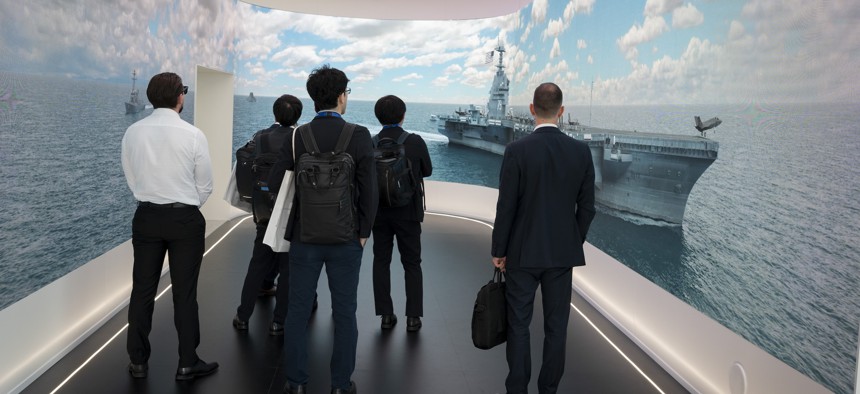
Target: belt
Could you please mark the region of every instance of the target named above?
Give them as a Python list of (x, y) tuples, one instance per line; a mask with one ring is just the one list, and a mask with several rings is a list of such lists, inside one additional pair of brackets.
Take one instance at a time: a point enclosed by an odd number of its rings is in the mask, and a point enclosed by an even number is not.
[(143, 202), (141, 201), (137, 203), (139, 207), (162, 208), (197, 208), (197, 206), (176, 202), (177, 203), (158, 204), (150, 202)]

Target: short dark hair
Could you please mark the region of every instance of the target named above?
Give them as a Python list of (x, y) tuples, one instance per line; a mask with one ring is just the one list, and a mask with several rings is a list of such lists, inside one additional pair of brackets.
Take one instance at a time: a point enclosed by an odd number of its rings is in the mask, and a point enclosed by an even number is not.
[(340, 95), (346, 91), (349, 80), (343, 71), (330, 67), (327, 63), (311, 72), (306, 83), (306, 87), (309, 95), (314, 102), (317, 111), (333, 108), (337, 106), (337, 100)]
[(403, 120), (406, 110), (406, 105), (399, 97), (392, 95), (388, 95), (381, 98), (376, 102), (374, 110), (377, 118), (382, 125), (386, 125), (397, 124)]
[(301, 116), (303, 107), (301, 101), (293, 95), (285, 94), (276, 99), (273, 105), (273, 113), (276, 121), (285, 127), (295, 125)]
[(150, 80), (146, 92), (148, 101), (153, 105), (153, 108), (176, 108), (179, 96), (182, 92), (183, 84), (182, 80), (177, 74), (170, 72), (165, 72), (153, 76)]
[(562, 105), (563, 99), (563, 95), (561, 90), (556, 84), (549, 82), (543, 83), (536, 88), (534, 92), (533, 104), (536, 115), (545, 118), (551, 117), (555, 116)]

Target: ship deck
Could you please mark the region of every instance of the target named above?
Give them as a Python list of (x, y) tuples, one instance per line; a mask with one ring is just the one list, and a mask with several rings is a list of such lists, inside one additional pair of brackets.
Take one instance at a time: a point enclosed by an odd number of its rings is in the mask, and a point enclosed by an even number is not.
[(698, 135), (686, 134), (680, 134), (660, 133), (631, 130), (625, 130), (609, 129), (586, 126), (582, 126), (580, 130), (575, 131), (567, 130), (569, 132), (583, 134), (603, 134), (618, 135), (631, 136), (669, 140), (692, 141), (700, 142), (701, 141), (711, 141), (708, 139)]
[[(201, 343), (197, 351), (203, 359), (221, 363), (216, 374), (191, 382), (175, 382), (177, 337), (172, 322), (172, 306), (168, 276), (163, 277), (153, 319), (152, 354), (148, 379), (132, 379), (126, 371), (128, 359), (125, 349), (127, 308), (120, 312), (26, 388), (23, 393), (280, 393), (285, 382), (283, 337), (270, 337), (267, 330), (275, 300), (260, 297), (248, 332), (236, 332), (231, 325), (252, 247), (255, 226), (247, 216), (227, 222), (209, 236), (199, 283)], [(423, 227), (423, 259), (425, 303), (424, 327), (417, 333), (406, 333), (404, 317), (392, 330), (381, 331), (374, 312), (371, 279), (372, 250), (368, 244), (363, 258), (358, 297), (358, 318), (359, 338), (354, 379), (361, 394), (415, 393), (503, 393), (507, 370), (504, 345), (486, 351), (473, 348), (470, 336), (471, 309), (478, 288), (493, 275), (488, 252), (492, 233), (488, 225), (463, 218), (428, 214)], [(574, 291), (568, 335), (566, 371), (558, 392), (563, 393), (663, 392), (680, 393), (688, 392), (674, 379)], [(329, 393), (329, 360), (332, 343), (332, 323), (329, 294), (324, 271), (318, 287), (320, 305), (310, 321), (310, 393)], [(533, 377), (529, 392), (537, 392), (535, 383), (540, 363), (543, 325), (539, 291), (532, 326)], [(392, 294), (398, 314), (404, 309), (403, 267), (396, 263), (392, 265)]]

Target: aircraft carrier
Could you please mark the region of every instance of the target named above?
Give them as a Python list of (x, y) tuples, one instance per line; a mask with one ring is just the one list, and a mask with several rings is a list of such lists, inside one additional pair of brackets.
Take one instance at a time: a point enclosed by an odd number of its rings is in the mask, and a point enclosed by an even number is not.
[[(604, 129), (582, 125), (572, 120), (559, 122), (563, 131), (571, 137), (587, 143), (591, 149), (595, 173), (595, 196), (597, 203), (617, 211), (625, 212), (675, 225), (682, 224), (687, 200), (692, 189), (699, 178), (718, 157), (719, 143), (705, 137), (705, 130), (720, 124), (719, 119), (713, 118), (700, 128), (701, 135), (683, 135)], [(508, 143), (528, 134), (534, 129), (533, 119), (529, 116), (515, 116), (508, 110), (509, 80), (505, 74), (503, 60), (505, 49), (500, 44), (495, 50), (499, 55), (494, 78), (486, 108), (471, 104), (466, 110), (458, 110), (451, 114), (438, 115), (437, 130), (448, 138), (450, 143), (464, 145), (502, 155)]]

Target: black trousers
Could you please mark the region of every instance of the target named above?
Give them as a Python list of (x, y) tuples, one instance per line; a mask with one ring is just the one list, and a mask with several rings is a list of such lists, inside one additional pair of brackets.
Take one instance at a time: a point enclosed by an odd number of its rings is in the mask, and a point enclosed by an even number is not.
[(391, 295), (390, 268), (393, 251), (393, 244), (395, 237), (404, 269), (406, 297), (406, 316), (417, 317), (423, 316), (423, 276), (421, 266), (421, 222), (415, 221), (386, 219), (377, 217), (372, 230), (374, 259), (373, 264), (373, 283), (376, 315), (394, 314), (394, 310)]
[(572, 287), (572, 268), (508, 268), (505, 275), (508, 324), (508, 333), (506, 347), (506, 354), (509, 370), (505, 383), (507, 394), (525, 394), (531, 377), (530, 325), (533, 313), (534, 300), (537, 287), (541, 286), (544, 324), (543, 357), (538, 378), (538, 392), (542, 394), (551, 394), (556, 393), (565, 368), (565, 356)]
[(151, 330), (155, 298), (165, 255), (169, 257), (170, 274), (174, 307), (174, 322), (178, 334), (179, 350), (179, 367), (190, 367), (198, 361), (196, 349), (200, 341), (197, 295), (198, 277), (204, 251), (205, 219), (196, 207), (166, 208), (141, 206), (136, 209), (132, 225), (132, 242), (134, 251), (133, 282), (128, 315), (127, 351), (132, 362), (138, 364), (147, 363), (152, 349), (148, 337)]
[(288, 303), (289, 279), (289, 253), (276, 253), (268, 245), (262, 244), (268, 221), (262, 221), (256, 224), (256, 235), (252, 255), (242, 289), (240, 304), (237, 310), (238, 318), (244, 321), (248, 321), (253, 312), (259, 291), (264, 285), (273, 270), (280, 273), (279, 286), (276, 293), (276, 304), (273, 321), (283, 324), (286, 317)]

